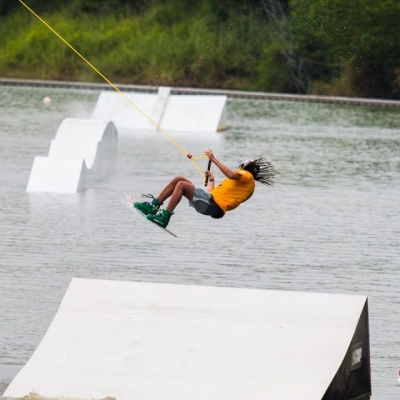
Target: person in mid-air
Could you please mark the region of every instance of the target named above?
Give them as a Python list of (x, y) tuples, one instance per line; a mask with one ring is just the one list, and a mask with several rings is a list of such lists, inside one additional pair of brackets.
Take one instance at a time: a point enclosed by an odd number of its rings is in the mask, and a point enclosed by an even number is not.
[[(239, 165), (239, 169), (233, 171), (218, 160), (214, 155), (211, 149), (207, 149), (205, 153), (211, 162), (215, 164), (226, 177), (218, 186), (215, 186), (214, 175), (210, 170), (206, 171), (206, 177), (208, 178), (207, 191), (200, 187), (196, 187), (192, 182), (182, 176), (176, 176), (169, 182), (157, 197), (150, 195), (143, 195), (143, 197), (148, 197), (154, 199), (150, 202), (135, 202), (133, 206), (146, 215), (149, 220), (165, 228), (167, 227), (174, 210), (181, 200), (184, 195), (189, 201), (189, 205), (201, 214), (210, 216), (213, 218), (222, 218), (227, 212), (236, 208), (251, 197), (255, 189), (255, 181), (271, 186), (275, 176), (275, 172), (273, 166), (262, 157), (245, 161)], [(166, 208), (160, 210), (160, 207), (167, 198), (171, 198), (170, 199)]]

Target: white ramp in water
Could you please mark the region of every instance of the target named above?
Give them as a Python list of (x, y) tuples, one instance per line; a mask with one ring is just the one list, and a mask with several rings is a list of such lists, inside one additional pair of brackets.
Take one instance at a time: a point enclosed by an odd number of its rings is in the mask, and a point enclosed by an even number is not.
[(77, 399), (100, 399), (108, 396), (120, 400), (260, 400), (270, 399), (289, 400), (352, 399), (370, 392), (370, 377), (367, 297), (360, 296), (272, 291), (181, 285), (73, 279), (56, 315), (44, 338), (30, 360), (9, 385), (4, 395), (14, 398), (24, 396), (31, 392), (50, 398)]
[(110, 173), (117, 154), (117, 133), (114, 123), (102, 120), (80, 119), (65, 118), (59, 127), (55, 139), (51, 141), (50, 149), (47, 157), (37, 156), (34, 161), (27, 187), (27, 192), (75, 193), (90, 186)]
[(160, 87), (157, 94), (139, 93), (121, 93), (106, 91), (101, 92), (92, 115), (93, 120), (108, 118), (114, 122), (118, 130), (157, 130), (156, 124), (166, 131), (205, 132), (214, 132), (226, 129), (226, 106), (227, 96), (223, 95), (172, 95), (170, 87)]

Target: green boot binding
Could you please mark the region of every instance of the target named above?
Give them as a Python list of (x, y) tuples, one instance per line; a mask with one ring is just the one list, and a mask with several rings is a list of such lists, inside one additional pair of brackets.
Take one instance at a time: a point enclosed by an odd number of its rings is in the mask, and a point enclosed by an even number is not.
[(164, 228), (166, 228), (170, 220), (172, 213), (167, 209), (163, 209), (158, 211), (155, 215), (149, 214), (147, 215), (147, 219), (148, 219), (153, 222), (158, 224)]
[(151, 203), (149, 202), (135, 202), (133, 206), (145, 215), (156, 215), (159, 210), (161, 204), (157, 201), (159, 200), (152, 195), (150, 194), (148, 195), (143, 195), (141, 196), (147, 198), (151, 198), (153, 199)]

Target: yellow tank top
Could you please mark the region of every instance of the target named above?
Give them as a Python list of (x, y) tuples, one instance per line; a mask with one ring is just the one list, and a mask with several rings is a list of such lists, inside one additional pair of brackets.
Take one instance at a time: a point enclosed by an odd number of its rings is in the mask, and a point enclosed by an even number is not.
[(237, 180), (226, 178), (221, 184), (217, 186), (211, 191), (211, 195), (213, 196), (214, 200), (223, 211), (225, 213), (236, 208), (251, 197), (255, 188), (255, 180), (250, 172), (243, 170), (234, 171), (240, 174), (240, 178)]

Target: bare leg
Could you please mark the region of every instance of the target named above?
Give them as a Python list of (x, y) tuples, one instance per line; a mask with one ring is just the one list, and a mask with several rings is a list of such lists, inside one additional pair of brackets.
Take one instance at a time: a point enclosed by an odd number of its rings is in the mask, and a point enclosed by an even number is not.
[(179, 181), (175, 187), (168, 204), (167, 209), (172, 213), (181, 200), (184, 195), (188, 200), (192, 200), (194, 195), (195, 185), (189, 181)]
[[(179, 182), (184, 182), (190, 184), (194, 186), (188, 179), (182, 176), (176, 176), (169, 182), (157, 197), (159, 203), (161, 204), (168, 198), (172, 195), (175, 189)], [(193, 198), (193, 194), (192, 192), (192, 196)]]

